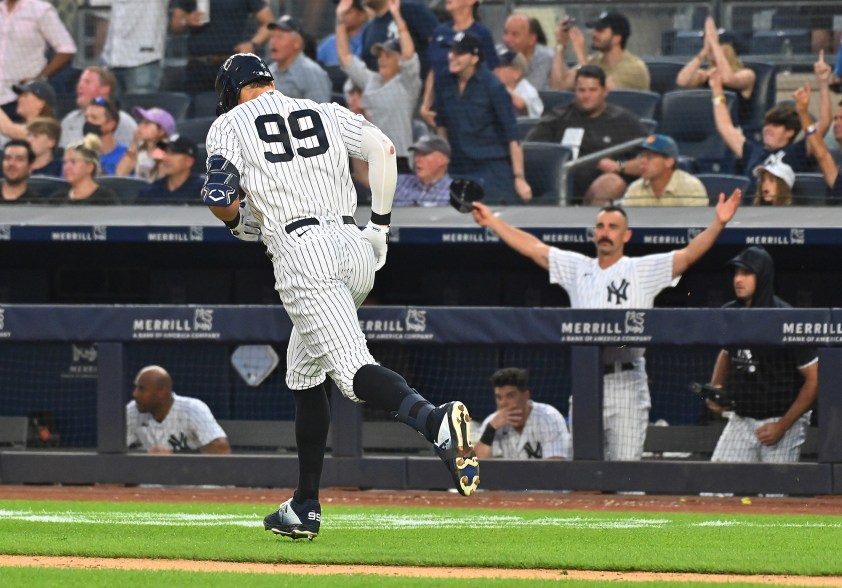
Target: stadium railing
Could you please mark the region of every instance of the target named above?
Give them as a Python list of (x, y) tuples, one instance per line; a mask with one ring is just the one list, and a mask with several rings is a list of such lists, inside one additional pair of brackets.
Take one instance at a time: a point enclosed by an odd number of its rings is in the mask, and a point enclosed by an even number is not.
[[(435, 403), (455, 397), (474, 403), (477, 418), (494, 406), (487, 376), (502, 363), (558, 372), (558, 390), (545, 390), (549, 400), (559, 405), (569, 391), (576, 406), (573, 461), (484, 460), (483, 487), (489, 489), (598, 490), (672, 493), (703, 492), (822, 494), (842, 492), (842, 395), (836, 394), (842, 384), (842, 309), (739, 310), (667, 309), (603, 311), (521, 308), (363, 307), (359, 319), (377, 357), (407, 375)], [(274, 397), (283, 389), (281, 372), (267, 389), (231, 386), (223, 376), (231, 345), (261, 343), (284, 344), (292, 328), (287, 316), (277, 306), (90, 306), (7, 305), (0, 308), (0, 368), (4, 370), (1, 405), (6, 413), (12, 396), (41, 394), (40, 410), (48, 397), (95, 417), (94, 447), (64, 447), (41, 450), (0, 450), (0, 468), (3, 483), (231, 484), (245, 486), (294, 486), (297, 473), (295, 454), (179, 455), (163, 457), (127, 452), (125, 445), (125, 407), (137, 367), (153, 360), (172, 368), (178, 393), (191, 395), (194, 390), (232, 388), (247, 398)], [(650, 348), (653, 405), (659, 397), (659, 364), (678, 361), (696, 345), (714, 349), (727, 345), (818, 346), (820, 363), (816, 462), (784, 464), (714, 463), (663, 458), (632, 463), (603, 461), (601, 394), (601, 345), (640, 345)], [(334, 388), (331, 433), (332, 452), (326, 461), (323, 484), (362, 487), (448, 489), (449, 477), (437, 458), (422, 454), (368, 455), (365, 450), (371, 436), (401, 435), (394, 426), (374, 425), (362, 406), (346, 402)], [(66, 345), (81, 341), (98, 343), (76, 350), (77, 365), (65, 363), (57, 382), (47, 383), (39, 367), (51, 354), (43, 345)], [(712, 370), (712, 360), (679, 364), (684, 384)], [(191, 382), (179, 376), (188, 360), (209, 378)], [(273, 417), (258, 407), (249, 418), (234, 410), (216, 417), (226, 420)], [(63, 429), (61, 438), (69, 443), (73, 436)]]

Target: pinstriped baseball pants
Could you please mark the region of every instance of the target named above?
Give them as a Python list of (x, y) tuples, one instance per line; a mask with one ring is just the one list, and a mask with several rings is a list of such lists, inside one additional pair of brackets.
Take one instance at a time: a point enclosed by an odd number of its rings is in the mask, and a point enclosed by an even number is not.
[(764, 446), (755, 435), (755, 431), (764, 424), (779, 421), (779, 416), (767, 419), (757, 419), (739, 416), (735, 413), (729, 413), (728, 422), (719, 439), (711, 459), (714, 462), (780, 463), (793, 462), (799, 461), (801, 448), (806, 439), (806, 430), (811, 417), (811, 411), (806, 411), (790, 428), (774, 446)]
[(364, 365), (376, 363), (368, 348), (358, 320), (357, 310), (374, 285), (375, 261), (371, 245), (355, 224), (344, 224), (340, 216), (319, 218), (320, 224), (301, 227), (289, 234), (278, 232), (266, 245), (272, 255), (277, 290), (293, 325), (287, 352), (286, 385), (293, 390), (302, 390), (321, 384), (329, 375), (346, 398), (359, 402), (353, 391), (353, 379), (358, 369)]

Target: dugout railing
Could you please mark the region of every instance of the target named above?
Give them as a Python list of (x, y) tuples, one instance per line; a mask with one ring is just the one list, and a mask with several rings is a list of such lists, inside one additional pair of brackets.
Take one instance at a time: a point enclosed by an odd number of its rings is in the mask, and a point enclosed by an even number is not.
[[(824, 494), (842, 493), (842, 348), (842, 309), (785, 310), (659, 309), (636, 311), (596, 311), (556, 309), (367, 307), (360, 310), (361, 324), (373, 346), (386, 342), (412, 355), (415, 345), (548, 345), (569, 346), (570, 384), (576, 410), (573, 436), (575, 459), (571, 462), (484, 460), (482, 479), (484, 489), (643, 491), (661, 493), (723, 492), (745, 493)], [(602, 457), (601, 372), (601, 345), (643, 345), (677, 349), (692, 345), (722, 346), (731, 344), (808, 345), (820, 347), (817, 461), (788, 464), (721, 464), (692, 461), (607, 462)], [(0, 480), (5, 483), (45, 483), (208, 484), (250, 486), (293, 486), (297, 480), (295, 454), (245, 454), (228, 456), (174, 455), (165, 457), (127, 452), (125, 445), (125, 404), (133, 374), (127, 373), (126, 347), (143, 340), (159, 346), (171, 341), (186, 347), (192, 344), (286, 342), (292, 325), (280, 307), (108, 306), (79, 307), (8, 305), (0, 307), (0, 362), (8, 345), (23, 343), (97, 341), (96, 403), (96, 448), (0, 451)], [(450, 480), (436, 457), (405, 455), (367, 455), (363, 449), (364, 408), (339, 398), (335, 389), (331, 434), (332, 452), (325, 464), (324, 485), (408, 489), (447, 489)]]

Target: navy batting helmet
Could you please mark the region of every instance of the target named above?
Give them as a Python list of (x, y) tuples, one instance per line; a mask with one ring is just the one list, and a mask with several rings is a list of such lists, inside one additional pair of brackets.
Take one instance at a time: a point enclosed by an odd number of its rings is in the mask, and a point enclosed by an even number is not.
[(273, 81), (273, 77), (264, 61), (259, 57), (250, 53), (237, 53), (228, 58), (218, 71), (215, 83), (215, 90), (218, 97), (217, 116), (229, 111), (238, 105), (240, 92), (243, 87), (258, 80)]

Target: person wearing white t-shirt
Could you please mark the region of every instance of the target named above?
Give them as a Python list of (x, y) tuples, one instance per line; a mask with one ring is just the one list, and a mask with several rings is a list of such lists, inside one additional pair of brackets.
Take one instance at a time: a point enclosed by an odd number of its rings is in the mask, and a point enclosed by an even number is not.
[(183, 452), (196, 452), (210, 454), (230, 454), (231, 450), (226, 434), (217, 422), (206, 404), (199, 399), (178, 395), (172, 392), (172, 378), (164, 368), (152, 365), (142, 368), (136, 377), (132, 400), (126, 408), (127, 444), (128, 449), (141, 449), (151, 453), (165, 454)]
[(165, 50), (167, 28), (169, 23), (168, 0), (147, 0), (141, 3), (134, 0), (112, 0), (106, 38), (101, 57), (103, 63), (111, 69), (120, 84), (120, 92), (124, 95), (130, 93), (150, 93), (158, 90), (161, 82), (163, 58)]
[(511, 367), (498, 370), (491, 377), (497, 410), (486, 418), (480, 427), (481, 437), (475, 449), (479, 458), (491, 457), (509, 459), (570, 459), (572, 453), (570, 435), (564, 418), (558, 410), (549, 404), (534, 402), (531, 398), (527, 369)]
[(525, 58), (519, 53), (509, 50), (499, 53), (499, 65), (493, 70), (509, 92), (517, 116), (532, 118), (538, 118), (543, 114), (544, 106), (538, 91), (526, 77), (527, 66)]
[[(620, 207), (611, 205), (600, 208), (592, 236), (598, 254), (595, 258), (549, 246), (533, 235), (510, 225), (481, 203), (474, 202), (473, 219), (481, 226), (490, 228), (508, 245), (549, 272), (551, 283), (559, 285), (568, 292), (572, 308), (594, 309), (653, 308), (655, 296), (663, 289), (676, 283), (678, 278), (709, 250), (726, 225), (736, 214), (742, 195), (740, 190), (735, 190), (728, 199), (720, 193), (714, 221), (681, 249), (666, 253), (634, 257), (625, 257), (624, 248), (632, 234), (625, 211)], [(650, 398), (645, 368), (644, 349), (624, 346), (603, 348), (603, 400), (604, 454), (606, 460), (637, 460), (641, 458), (649, 414)]]

